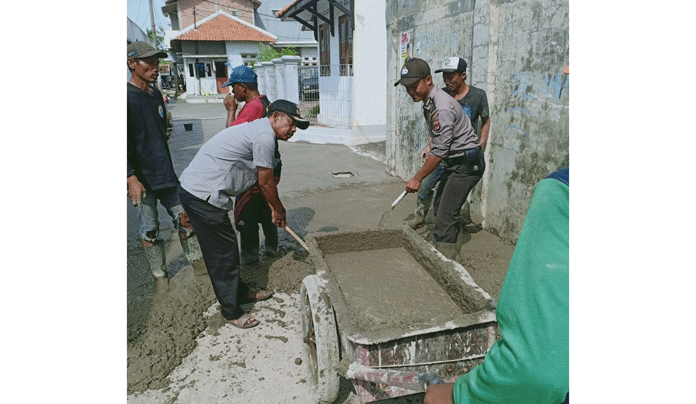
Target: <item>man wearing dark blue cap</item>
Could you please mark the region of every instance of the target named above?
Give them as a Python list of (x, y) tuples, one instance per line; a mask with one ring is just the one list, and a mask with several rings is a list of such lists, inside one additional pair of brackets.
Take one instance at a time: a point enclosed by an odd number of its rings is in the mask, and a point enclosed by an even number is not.
[[(264, 242), (266, 254), (273, 256), (277, 255), (278, 247), (278, 231), (271, 218), (271, 210), (257, 184), (235, 198), (234, 217), (235, 228), (240, 232), (241, 260), (242, 264), (252, 264), (259, 261), (259, 233), (258, 228), (260, 223), (264, 233)], [(266, 109), (270, 104), (266, 96), (259, 93), (256, 74), (249, 66), (241, 65), (232, 69), (229, 79), (222, 87), (231, 86), (232, 90), (224, 100), (224, 104), (228, 111), (226, 127), (252, 121), (266, 116)], [(277, 185), (280, 181), (282, 166), (281, 157), (276, 142), (274, 178)], [(235, 119), (237, 101), (246, 103)]]
[[(257, 76), (253, 69), (243, 64), (232, 69), (229, 79), (222, 87), (231, 86), (231, 90), (225, 98), (223, 103), (228, 112), (226, 123), (226, 127), (245, 122), (250, 122), (261, 117), (265, 116), (265, 109), (270, 103), (265, 95), (261, 95), (258, 90)], [(235, 117), (239, 102), (245, 102), (244, 106), (237, 116)]]
[(297, 128), (306, 129), (310, 122), (301, 117), (296, 104), (285, 100), (278, 100), (269, 105), (268, 117), (229, 127), (220, 132), (203, 145), (191, 162), (181, 175), (179, 192), (181, 201), (199, 238), (201, 248), (215, 294), (221, 306), (221, 315), (235, 326), (241, 328), (253, 327), (260, 322), (243, 311), (239, 304), (249, 300), (255, 301), (269, 298), (271, 294), (266, 291), (253, 292), (245, 285), (239, 282), (240, 261), (236, 235), (229, 216), (229, 211), (233, 205), (232, 200), (257, 183), (265, 199), (272, 210), (272, 222), (280, 228), (286, 225), (286, 212), (279, 198), (276, 183), (273, 177), (274, 155), (277, 146), (276, 139), (287, 140), (292, 137)]

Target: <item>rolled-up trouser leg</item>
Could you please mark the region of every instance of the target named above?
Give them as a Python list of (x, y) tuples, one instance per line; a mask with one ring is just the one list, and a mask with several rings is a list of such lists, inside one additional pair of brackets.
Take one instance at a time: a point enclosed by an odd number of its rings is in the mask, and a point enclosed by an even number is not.
[(462, 164), (457, 166), (447, 167), (442, 178), (434, 201), (433, 210), (436, 217), (436, 223), (433, 233), (433, 237), (436, 242), (455, 243), (458, 237), (459, 231), (458, 219), (461, 208), (469, 193), (481, 178), (484, 170), (480, 169), (476, 171), (469, 170), (466, 165)]
[(207, 276), (207, 271), (199, 243), (193, 228), (187, 215), (185, 212), (180, 214), (177, 220), (179, 238), (184, 252), (187, 259), (193, 268), (195, 276)]
[(167, 277), (165, 258), (164, 242), (161, 240), (154, 240), (154, 242), (143, 242), (143, 246), (150, 269), (155, 278), (163, 278)]
[(182, 204), (197, 235), (198, 239), (215, 295), (220, 303), (222, 316), (228, 320), (236, 319), (245, 313), (238, 304), (238, 295), (244, 296), (246, 288), (239, 282), (239, 272), (240, 268), (239, 255), (235, 231), (228, 215), (228, 211), (214, 206), (192, 195), (180, 187), (180, 197)]

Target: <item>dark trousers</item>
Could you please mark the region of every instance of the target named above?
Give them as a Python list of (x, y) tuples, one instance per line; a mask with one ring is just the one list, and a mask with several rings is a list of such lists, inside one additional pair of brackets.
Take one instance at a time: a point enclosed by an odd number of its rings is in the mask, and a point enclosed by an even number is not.
[(440, 181), (434, 201), (433, 206), (433, 211), (436, 219), (436, 223), (433, 232), (433, 237), (436, 242), (456, 243), (460, 229), (458, 224), (459, 214), (462, 207), (468, 195), (474, 187), (480, 180), (485, 170), (485, 164), (482, 157), (475, 171), (469, 164), (464, 163), (450, 166), (445, 165), (443, 176)]
[(238, 319), (244, 312), (239, 305), (239, 296), (244, 297), (250, 289), (239, 280), (240, 262), (236, 235), (227, 210), (216, 207), (192, 195), (179, 186), (180, 200), (197, 235), (201, 250), (215, 294), (221, 306), (221, 312), (223, 317), (228, 320)]

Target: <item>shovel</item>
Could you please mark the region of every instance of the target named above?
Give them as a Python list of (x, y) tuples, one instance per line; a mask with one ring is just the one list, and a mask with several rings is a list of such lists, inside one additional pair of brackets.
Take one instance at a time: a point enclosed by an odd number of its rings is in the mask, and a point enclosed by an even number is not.
[(300, 244), (303, 248), (309, 252), (308, 248), (305, 242), (293, 231), (287, 226), (285, 226), (284, 229)]

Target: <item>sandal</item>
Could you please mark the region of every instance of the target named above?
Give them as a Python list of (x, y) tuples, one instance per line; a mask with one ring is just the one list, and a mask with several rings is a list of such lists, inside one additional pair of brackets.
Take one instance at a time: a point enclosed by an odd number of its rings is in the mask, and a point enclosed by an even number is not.
[(257, 291), (250, 290), (247, 294), (242, 300), (244, 302), (257, 302), (261, 301), (266, 300), (273, 296), (273, 293), (269, 291), (265, 290), (261, 290)]
[(260, 322), (248, 313), (246, 313), (234, 320), (230, 320), (229, 322), (236, 327), (242, 329), (246, 329), (254, 327), (258, 325)]

